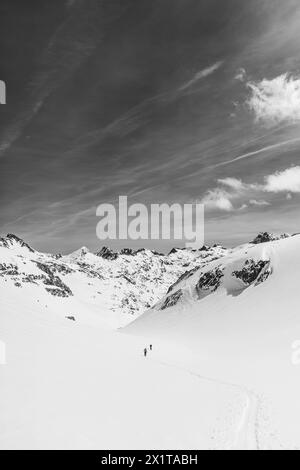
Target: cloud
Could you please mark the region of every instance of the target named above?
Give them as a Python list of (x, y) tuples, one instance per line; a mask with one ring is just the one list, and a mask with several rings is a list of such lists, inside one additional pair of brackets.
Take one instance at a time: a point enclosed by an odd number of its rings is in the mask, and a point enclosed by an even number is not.
[[(239, 179), (232, 177), (225, 178), (216, 180), (219, 184), (226, 187), (226, 189), (217, 187), (208, 191), (201, 201), (201, 203), (205, 205), (208, 210), (217, 210), (229, 212), (233, 211), (234, 207), (232, 201), (240, 198), (244, 197), (247, 192), (251, 190), (256, 189), (256, 185), (246, 184)], [(244, 210), (249, 206), (244, 203), (238, 210)]]
[(244, 68), (240, 68), (238, 71), (236, 77), (235, 75), (235, 80), (237, 80), (243, 82), (245, 81), (247, 76), (246, 71)]
[(294, 193), (300, 193), (300, 166), (295, 166), (280, 172), (275, 172), (277, 173), (265, 177), (265, 182), (264, 191), (268, 192), (277, 193), (283, 192)]
[(207, 77), (215, 72), (222, 66), (223, 62), (224, 61), (219, 61), (217, 62), (211, 66), (204, 69), (196, 73), (192, 79), (188, 81), (179, 88), (179, 91), (184, 91), (191, 87), (195, 84), (200, 80)]
[(270, 203), (264, 200), (259, 200), (253, 199), (249, 201), (249, 203), (251, 206), (262, 207), (269, 206), (270, 204)]
[(233, 210), (233, 206), (231, 200), (231, 196), (228, 192), (223, 190), (219, 188), (215, 188), (217, 189), (209, 190), (201, 201), (201, 203), (205, 205), (208, 209), (213, 210), (219, 210), (229, 212)]
[[(233, 177), (229, 177), (217, 180), (218, 183), (226, 188), (218, 187), (208, 190), (200, 202), (205, 205), (208, 210), (216, 210), (230, 212), (236, 210), (241, 211), (250, 207), (263, 208), (271, 205), (271, 203), (262, 198), (267, 193), (277, 194), (280, 193), (286, 193), (286, 199), (291, 200), (293, 194), (300, 194), (300, 166), (296, 166), (265, 176), (262, 183), (245, 183), (241, 180)], [(239, 208), (233, 206), (233, 200), (239, 203)]]
[(229, 177), (222, 179), (218, 179), (218, 183), (219, 183), (228, 187), (234, 190), (243, 190), (244, 186), (244, 183), (240, 180), (235, 178)]
[(247, 104), (251, 111), (253, 111), (257, 121), (261, 121), (268, 125), (277, 125), (281, 123), (295, 123), (300, 121), (300, 80), (287, 73), (270, 80), (264, 79), (259, 82), (248, 82), (247, 85), (251, 92), (251, 97), (248, 99)]

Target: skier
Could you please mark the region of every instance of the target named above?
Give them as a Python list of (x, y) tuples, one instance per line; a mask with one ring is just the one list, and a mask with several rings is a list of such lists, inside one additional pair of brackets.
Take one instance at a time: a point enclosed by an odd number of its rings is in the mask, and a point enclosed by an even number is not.
[(152, 343), (150, 346), (150, 351), (152, 351)]
[(145, 348), (144, 351), (144, 357), (148, 356), (147, 355), (147, 348)]

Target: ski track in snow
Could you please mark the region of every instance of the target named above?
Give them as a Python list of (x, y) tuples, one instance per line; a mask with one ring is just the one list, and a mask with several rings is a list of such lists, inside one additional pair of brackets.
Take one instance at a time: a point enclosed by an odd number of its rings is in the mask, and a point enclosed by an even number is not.
[(185, 372), (197, 378), (202, 381), (205, 381), (225, 387), (233, 388), (245, 396), (246, 400), (245, 406), (243, 408), (241, 416), (237, 424), (235, 434), (236, 434), (234, 442), (224, 450), (260, 450), (259, 437), (259, 426), (258, 421), (259, 409), (261, 398), (254, 392), (249, 390), (245, 387), (235, 384), (204, 376), (201, 375), (192, 371), (176, 365), (160, 361), (155, 361), (165, 366), (174, 368)]

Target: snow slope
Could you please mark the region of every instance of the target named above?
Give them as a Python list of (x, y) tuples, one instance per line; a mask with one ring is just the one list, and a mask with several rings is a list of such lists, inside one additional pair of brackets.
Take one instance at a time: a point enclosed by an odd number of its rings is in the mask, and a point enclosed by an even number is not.
[[(64, 320), (64, 304), (50, 305), (46, 312), (32, 301), (29, 290), (23, 293), (22, 302), (7, 289), (1, 293), (0, 309), (1, 313), (0, 338), (6, 345), (7, 365), (0, 365), (0, 449), (202, 449), (220, 447), (232, 447), (236, 445), (237, 430), (247, 404), (246, 398), (238, 388), (203, 379), (185, 370), (165, 364), (154, 356), (143, 358), (144, 339), (132, 337), (75, 322)], [(162, 347), (160, 355), (167, 351)]]
[[(211, 263), (206, 267), (192, 272), (171, 288), (169, 293), (157, 305), (127, 327), (125, 333), (149, 338), (158, 345), (170, 342), (168, 355), (165, 360), (187, 370), (237, 385), (248, 398), (248, 411), (241, 427), (241, 432), (249, 436), (247, 428), (252, 427), (252, 438), (256, 434), (257, 448), (279, 448), (289, 449), (300, 448), (300, 366), (292, 359), (298, 351), (293, 350), (300, 338), (300, 235), (289, 238), (256, 245), (249, 244), (232, 251), (229, 255)], [(190, 352), (184, 356), (176, 353), (179, 344)]]

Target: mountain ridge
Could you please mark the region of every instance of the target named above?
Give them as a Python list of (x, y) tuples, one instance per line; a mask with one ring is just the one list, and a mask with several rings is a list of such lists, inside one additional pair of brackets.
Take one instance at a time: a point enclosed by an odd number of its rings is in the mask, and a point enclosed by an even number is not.
[[(173, 249), (167, 256), (154, 250), (142, 249), (134, 250), (125, 248), (116, 253), (106, 247), (93, 254), (86, 246), (68, 255), (55, 255), (42, 253), (33, 249), (22, 239), (14, 235), (9, 235), (0, 239), (0, 289), (4, 289), (9, 284), (20, 295), (22, 290), (30, 291), (33, 299), (49, 306), (51, 302), (50, 295), (66, 303), (64, 307), (68, 312), (68, 316), (78, 318), (78, 311), (87, 309), (99, 310), (99, 318), (105, 312), (104, 316), (110, 325), (110, 315), (113, 325), (122, 326), (151, 307), (165, 294), (170, 286), (188, 269), (207, 263), (213, 259), (224, 255), (228, 250), (217, 246), (213, 248), (206, 247), (205, 250)], [(75, 306), (69, 307), (68, 303), (72, 298)]]

